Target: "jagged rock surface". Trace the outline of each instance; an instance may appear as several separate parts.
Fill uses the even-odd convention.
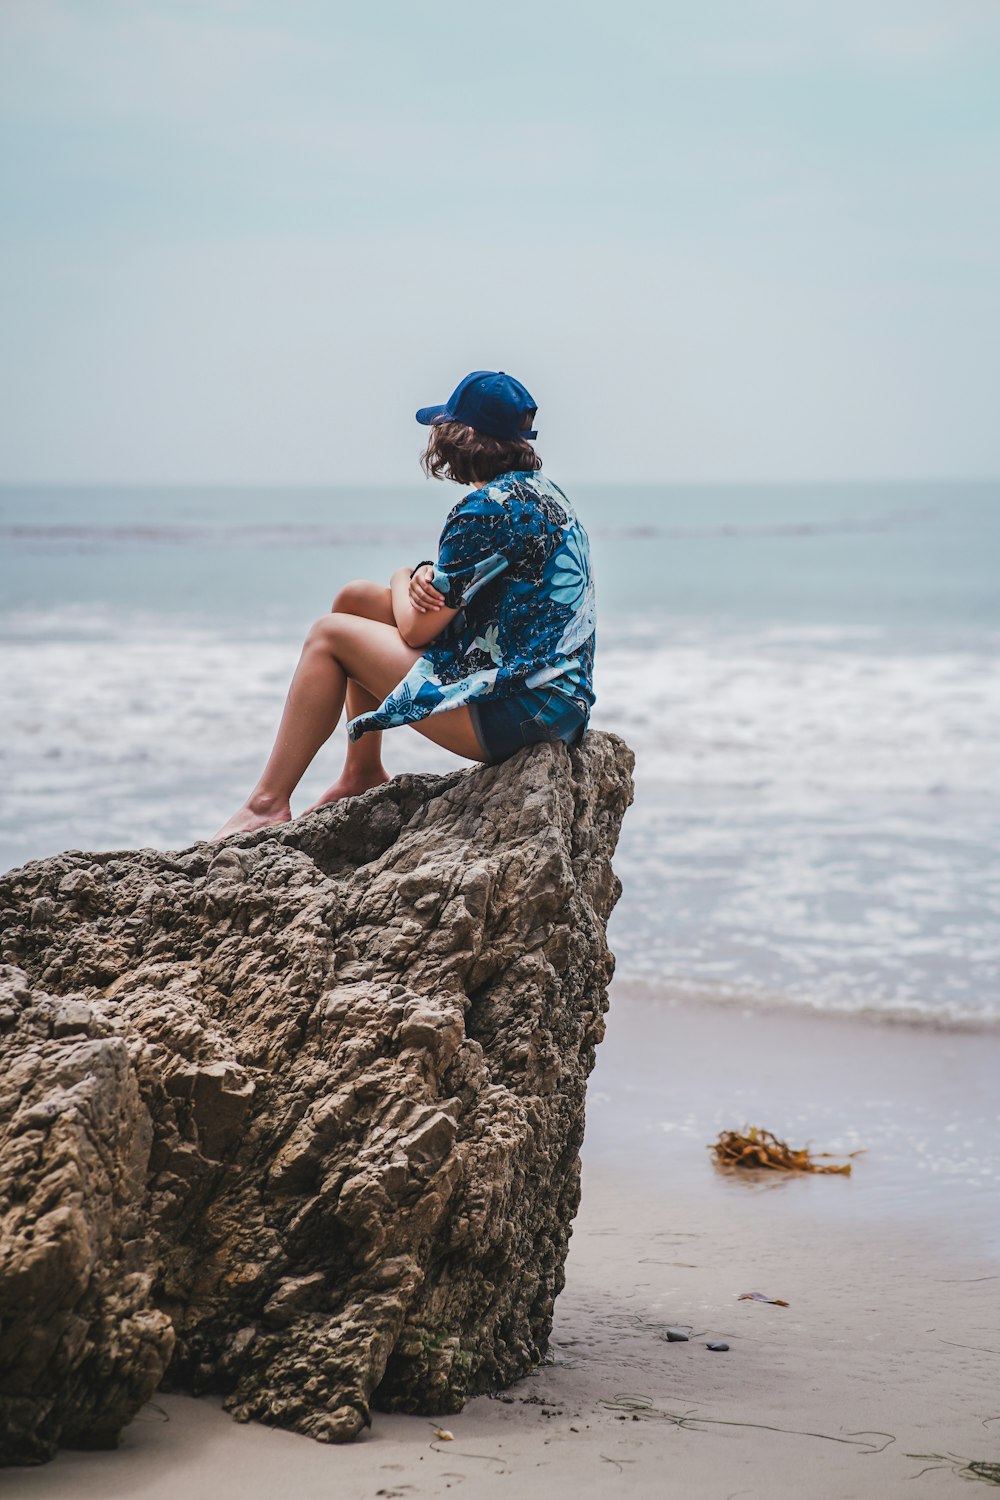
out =
[[[610,863],[631,790],[632,753],[614,736],[591,733],[577,750],[541,744],[498,767],[406,777],[293,824],[182,852],[69,853],[31,864],[0,880],[0,1458],[11,1464],[45,1460],[60,1446],[109,1446],[162,1379],[176,1389],[224,1391],[231,1412],[337,1442],[354,1437],[377,1407],[443,1413],[525,1374],[544,1353],[577,1203],[586,1082],[601,1035],[612,966],[604,926],[620,891]]]

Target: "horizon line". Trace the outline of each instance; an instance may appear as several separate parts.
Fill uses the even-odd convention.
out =
[[[0,490],[14,489],[61,490],[79,489],[220,490],[271,490],[279,488],[294,490],[380,489],[428,486],[436,482],[418,477],[411,479],[336,479],[296,480],[275,478],[262,480],[220,479],[196,479],[159,480],[145,478],[111,479],[92,478],[76,479],[0,478]],[[992,485],[1000,483],[1000,473],[993,475],[942,474],[929,476],[893,476],[861,475],[834,477],[800,476],[789,478],[700,478],[672,477],[623,480],[619,477],[571,477],[565,480],[567,486],[616,486],[620,488],[723,488],[750,487],[791,488],[801,486],[855,487],[865,485],[910,486],[944,485]]]

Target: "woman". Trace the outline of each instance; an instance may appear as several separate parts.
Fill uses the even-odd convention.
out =
[[[536,405],[523,385],[503,372],[475,371],[463,380],[445,405],[418,410],[416,420],[432,428],[422,462],[426,474],[474,487],[447,517],[435,560],[396,570],[388,588],[364,580],[348,584],[308,633],[268,763],[245,804],[223,826],[216,839],[291,819],[290,796],[321,745],[330,737],[347,702],[349,744],[343,772],[312,809],[388,781],[381,759],[382,730],[407,723],[436,743],[470,760],[496,764],[530,743],[558,739],[574,744],[585,731],[591,707],[595,619],[588,537],[562,491],[541,474],[541,461],[531,444]]]

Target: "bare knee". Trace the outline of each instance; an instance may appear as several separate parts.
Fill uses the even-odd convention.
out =
[[[344,616],[342,614],[330,613],[315,620],[307,633],[305,641],[305,649],[334,654]]]
[[[387,587],[366,579],[358,579],[345,584],[336,595],[331,606],[331,611],[376,619],[385,619],[387,614],[391,620],[391,594]]]

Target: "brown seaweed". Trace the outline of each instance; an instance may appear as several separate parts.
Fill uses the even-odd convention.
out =
[[[791,1147],[768,1130],[754,1126],[744,1126],[743,1131],[730,1130],[721,1132],[717,1140],[709,1146],[717,1165],[812,1173],[850,1175],[852,1169],[851,1160],[837,1164],[822,1160],[832,1154],[827,1152],[812,1153],[807,1145],[798,1149]],[[855,1151],[850,1156],[857,1156],[861,1152]]]

